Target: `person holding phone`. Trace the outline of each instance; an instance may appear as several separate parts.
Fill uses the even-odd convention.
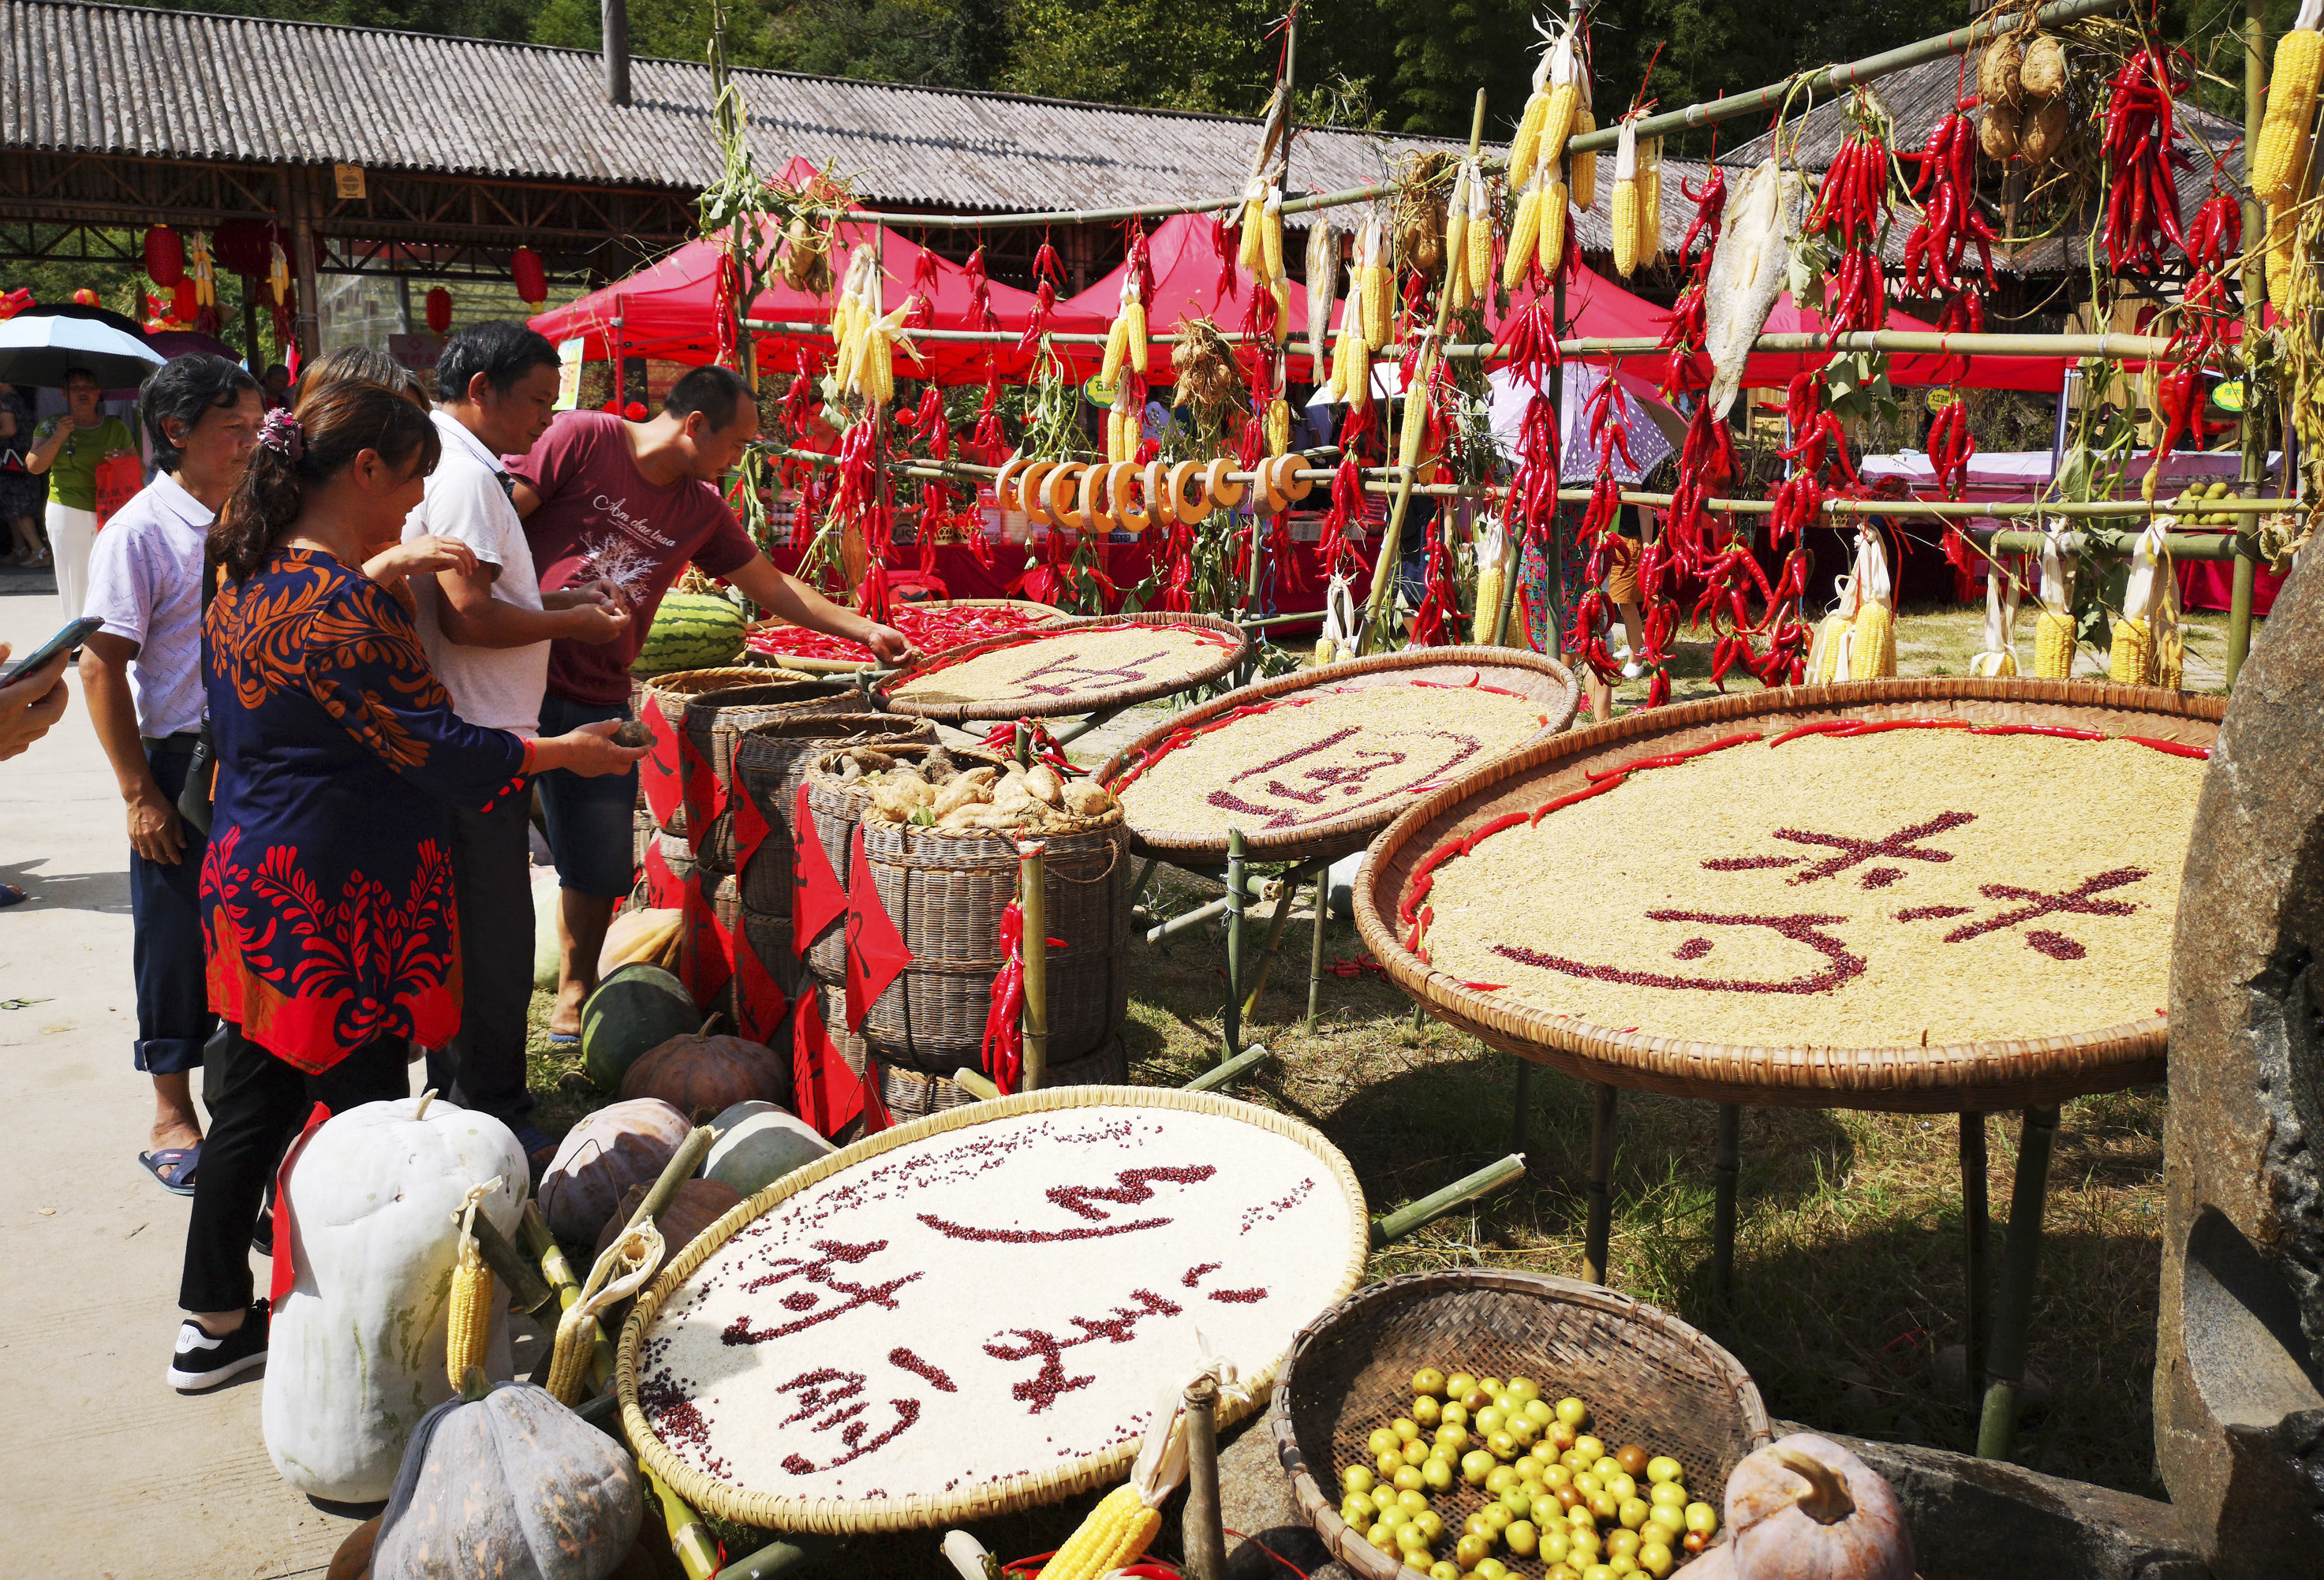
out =
[[[104,624],[86,638],[80,672],[92,723],[115,773],[126,812],[138,1029],[133,1051],[136,1068],[152,1076],[157,1105],[142,1166],[172,1194],[191,1196],[203,1138],[190,1085],[216,1022],[208,1004],[198,887],[208,839],[180,818],[178,802],[195,759],[201,722],[200,616],[206,537],[256,445],[263,411],[258,383],[238,365],[216,355],[196,354],[175,358],[149,375],[140,393],[140,410],[158,471],[153,480],[110,518],[92,553],[87,613]]]
[[[69,707],[69,692],[62,679],[68,661],[68,651],[60,647],[47,659],[18,674],[9,670],[0,685],[0,762],[14,757],[46,735]],[[14,885],[0,885],[0,908],[17,903],[25,897],[23,890]],[[0,663],[5,663],[11,651],[9,644],[0,642]]]
[[[85,368],[68,369],[63,386],[69,410],[37,427],[26,462],[28,471],[48,477],[46,524],[65,619],[78,619],[83,613],[89,559],[97,531],[96,472],[100,463],[115,453],[134,452],[134,442],[125,424],[98,409],[102,393],[95,375]]]
[[[200,892],[211,1007],[223,1020],[224,1060],[189,1216],[179,1303],[186,1309],[165,1378],[181,1391],[209,1389],[263,1363],[268,1303],[252,1299],[251,1243],[267,1179],[316,1101],[334,1111],[409,1095],[410,1045],[441,1046],[459,1029],[463,980],[447,808],[486,807],[528,792],[530,775],[554,768],[584,776],[627,774],[644,750],[615,745],[610,723],[535,740],[466,723],[455,713],[401,605],[361,570],[369,546],[395,536],[420,499],[441,448],[429,415],[386,386],[355,380],[309,392],[294,412],[268,413],[248,467],[209,534],[209,557],[225,577],[204,617],[206,699],[220,768]],[[438,552],[425,572],[473,568],[474,556],[456,543]]]

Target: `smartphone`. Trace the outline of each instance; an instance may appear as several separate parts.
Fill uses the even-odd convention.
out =
[[[5,672],[0,675],[0,686],[5,686],[44,666],[60,652],[67,652],[81,645],[88,636],[102,629],[104,623],[101,618],[86,616],[68,624],[24,658],[9,665]]]

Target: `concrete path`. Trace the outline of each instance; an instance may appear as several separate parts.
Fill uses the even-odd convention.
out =
[[[0,880],[25,886],[32,898],[0,913],[0,1107],[12,1130],[0,1186],[0,1405],[13,1426],[0,1449],[0,1575],[17,1580],[211,1580],[320,1575],[352,1519],[317,1508],[276,1476],[261,1439],[259,1375],[203,1397],[180,1397],[161,1380],[178,1321],[175,1302],[189,1201],[165,1193],[136,1163],[152,1113],[151,1081],[131,1067],[134,1012],[123,810],[75,680],[72,707],[47,738],[0,767]],[[51,579],[0,568],[0,638],[26,652],[62,623]],[[268,1264],[254,1258],[263,1288]]]

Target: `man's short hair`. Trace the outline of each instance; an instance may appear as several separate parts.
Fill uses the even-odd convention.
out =
[[[436,373],[439,398],[446,401],[467,400],[474,376],[484,373],[492,390],[503,395],[535,367],[559,365],[557,350],[544,336],[521,323],[497,319],[466,326],[447,338],[439,354]]]
[[[214,354],[192,353],[169,360],[147,377],[139,392],[139,404],[155,464],[164,472],[177,472],[184,447],[171,438],[167,426],[174,421],[182,434],[189,433],[208,409],[235,407],[244,392],[260,393],[259,382],[237,363]]]
[[[735,371],[715,364],[696,367],[675,383],[664,399],[663,411],[680,419],[696,412],[703,413],[714,431],[723,431],[733,423],[739,408],[747,406],[755,412],[756,402],[747,382]]]

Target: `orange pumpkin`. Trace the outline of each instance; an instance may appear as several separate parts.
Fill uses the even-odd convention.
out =
[[[672,1037],[647,1051],[625,1072],[622,1086],[622,1099],[656,1098],[669,1103],[697,1125],[736,1104],[757,1099],[788,1105],[794,1080],[790,1058],[764,1045],[731,1035],[711,1035],[711,1028],[721,1017],[714,1015],[699,1032]]]
[[[1748,1455],[1731,1473],[1725,1490],[1725,1517],[1734,1552],[1734,1568],[1742,1580],[1914,1580],[1914,1550],[1902,1507],[1886,1480],[1844,1447],[1814,1434],[1799,1433]]]

